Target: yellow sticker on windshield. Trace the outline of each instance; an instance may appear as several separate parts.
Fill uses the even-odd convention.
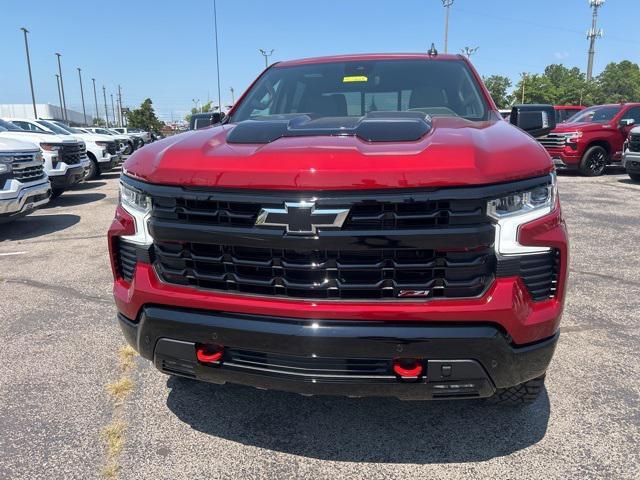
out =
[[[369,77],[365,76],[344,76],[343,79],[343,83],[356,82],[367,82]]]

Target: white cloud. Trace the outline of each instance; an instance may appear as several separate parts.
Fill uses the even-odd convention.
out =
[[[565,51],[560,51],[558,52],[554,52],[554,54],[553,54],[556,59],[561,60],[567,59],[570,55],[569,56],[569,52]]]

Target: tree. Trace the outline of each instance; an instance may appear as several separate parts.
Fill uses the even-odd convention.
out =
[[[135,128],[139,128],[147,131],[159,133],[164,124],[156,116],[151,99],[147,98],[142,102],[141,106],[137,109],[132,110],[126,114],[128,127]]]
[[[191,109],[191,113],[186,116],[185,115],[185,120],[188,124],[189,123],[192,115],[199,113],[209,112],[218,108],[212,106],[212,101],[209,101],[201,106],[199,109],[195,108],[195,107]]]
[[[106,123],[104,119],[97,117],[93,119],[93,125],[101,127],[106,126]]]
[[[512,86],[512,82],[508,77],[499,75],[492,75],[488,77],[483,77],[484,82],[498,108],[507,108],[510,104],[510,98],[508,94],[508,89]]]
[[[636,101],[640,101],[640,67],[636,63],[626,60],[619,63],[609,63],[597,78],[596,82],[600,90],[599,103],[618,103]]]
[[[522,100],[522,90],[524,81],[524,103],[544,103],[556,105],[583,105],[596,103],[599,93],[597,83],[586,81],[586,76],[576,66],[570,69],[560,64],[553,64],[546,67],[543,74],[525,74],[517,85],[513,94],[519,104]]]

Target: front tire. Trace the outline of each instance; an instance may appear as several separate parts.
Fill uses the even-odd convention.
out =
[[[609,156],[605,148],[598,146],[593,146],[586,151],[580,163],[579,170],[582,175],[590,177],[599,176],[603,174],[607,165],[609,160]]]
[[[532,403],[537,399],[544,387],[545,375],[539,377],[512,387],[497,389],[493,396],[488,399],[490,403],[511,406],[524,406]]]
[[[89,155],[90,162],[90,166],[88,171],[85,177],[85,180],[91,180],[96,178],[101,174],[97,161],[93,155]]]
[[[51,191],[51,198],[56,198],[60,197],[65,190],[66,189],[58,188],[53,188]]]

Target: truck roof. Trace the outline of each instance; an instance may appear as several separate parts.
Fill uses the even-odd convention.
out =
[[[353,54],[315,57],[277,62],[274,66],[281,67],[309,64],[325,63],[349,61],[382,60],[413,60],[417,59],[432,60],[467,60],[463,55],[443,54],[431,55],[427,53],[370,53],[368,54]]]

